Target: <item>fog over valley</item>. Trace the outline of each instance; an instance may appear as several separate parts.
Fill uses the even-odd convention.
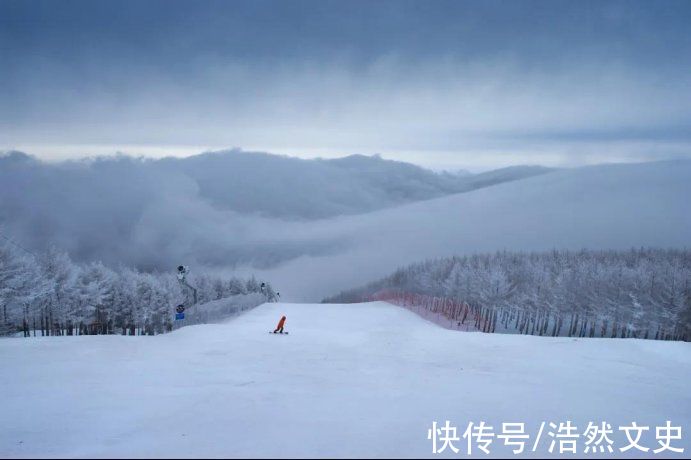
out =
[[[259,273],[276,280],[277,287],[297,299],[313,300],[387,273],[401,264],[432,256],[495,250],[597,247],[623,248],[643,245],[686,246],[690,232],[688,199],[691,161],[685,160],[640,164],[608,165],[559,170],[532,166],[507,168],[479,174],[436,173],[410,164],[371,156],[355,155],[333,160],[309,160],[236,150],[203,154],[183,159],[167,158],[157,160],[117,156],[48,163],[19,152],[9,152],[0,157],[0,222],[5,233],[27,247],[41,252],[52,246],[66,251],[76,260],[130,265],[143,270],[167,271],[182,263],[223,272]]]

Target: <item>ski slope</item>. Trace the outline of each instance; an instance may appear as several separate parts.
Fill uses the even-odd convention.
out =
[[[0,340],[0,396],[0,457],[164,457],[332,457],[433,456],[427,434],[432,422],[450,420],[462,433],[469,422],[486,421],[498,430],[501,422],[525,422],[531,445],[541,422],[572,420],[582,432],[589,421],[608,421],[615,429],[614,446],[626,445],[616,427],[633,421],[653,427],[667,420],[683,427],[683,440],[672,444],[687,449],[684,454],[665,453],[665,457],[688,458],[691,450],[691,344],[623,339],[577,339],[455,332],[442,329],[401,308],[380,302],[354,305],[266,304],[223,324],[192,326],[154,337],[90,336]],[[288,336],[268,334],[283,313],[287,315]],[[493,456],[512,455],[498,440],[489,447]],[[525,456],[547,456],[547,440]],[[656,448],[654,429],[640,443]],[[486,456],[474,449],[473,456]],[[463,451],[450,457],[465,457]]]

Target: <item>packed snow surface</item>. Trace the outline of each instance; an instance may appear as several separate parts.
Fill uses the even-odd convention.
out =
[[[0,456],[125,457],[297,457],[432,456],[428,430],[434,421],[457,425],[459,438],[469,422],[485,421],[499,431],[502,422],[525,422],[530,437],[527,456],[546,456],[549,443],[545,434],[535,453],[529,452],[541,423],[572,421],[582,433],[589,421],[611,423],[615,448],[626,446],[625,437],[616,427],[633,422],[651,426],[640,443],[657,449],[654,427],[668,420],[683,427],[683,439],[671,444],[686,449],[683,455],[665,451],[665,457],[687,458],[691,452],[691,344],[627,339],[580,339],[455,332],[442,329],[399,307],[377,302],[346,305],[314,304],[266,304],[223,324],[192,326],[154,337],[97,336],[3,339],[0,344],[2,410],[0,414]],[[269,334],[283,313],[287,316],[287,336]],[[489,446],[492,455],[513,455],[497,440]],[[454,445],[462,450],[451,457],[464,457],[464,439]],[[486,456],[474,448],[472,456]],[[603,457],[624,455],[616,451]]]

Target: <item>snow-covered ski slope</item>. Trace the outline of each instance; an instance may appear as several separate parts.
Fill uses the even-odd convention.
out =
[[[192,326],[155,337],[95,336],[0,340],[0,408],[0,457],[41,456],[212,457],[433,456],[426,432],[433,422],[452,421],[461,436],[469,422],[487,422],[499,430],[502,422],[526,422],[530,452],[541,422],[572,421],[582,433],[588,422],[608,421],[614,428],[614,446],[626,446],[624,435],[616,427],[633,422],[652,426],[640,443],[655,448],[655,427],[668,420],[683,427],[683,440],[672,444],[686,448],[685,454],[664,453],[686,459],[691,452],[691,344],[624,339],[577,339],[455,332],[442,329],[404,309],[384,303],[339,305],[265,304],[223,324]],[[290,336],[266,334],[285,313]],[[549,441],[545,433],[533,456],[548,456]],[[492,456],[511,455],[497,439],[490,447]],[[463,440],[454,444],[462,451],[450,457],[465,457]],[[486,456],[475,449],[473,456]]]

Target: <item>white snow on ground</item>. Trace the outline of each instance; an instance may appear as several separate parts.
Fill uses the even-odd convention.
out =
[[[683,427],[683,440],[672,443],[686,449],[685,454],[664,453],[686,459],[691,455],[691,344],[627,339],[577,339],[455,332],[442,329],[406,310],[384,303],[349,305],[267,304],[223,324],[194,326],[156,337],[95,336],[0,340],[0,396],[0,457],[41,456],[213,457],[432,456],[427,431],[432,422],[449,420],[463,432],[468,422],[488,422],[498,430],[501,422],[526,422],[531,446],[541,422],[572,420],[582,433],[588,421],[607,421],[613,425],[615,446],[627,445],[616,427],[633,421],[652,427],[640,443],[657,448],[653,427],[667,420]],[[268,334],[283,313],[287,315],[288,337]],[[545,436],[533,456],[547,456],[548,440]],[[490,447],[492,455],[509,454],[497,440]],[[451,457],[464,457],[463,450]]]

